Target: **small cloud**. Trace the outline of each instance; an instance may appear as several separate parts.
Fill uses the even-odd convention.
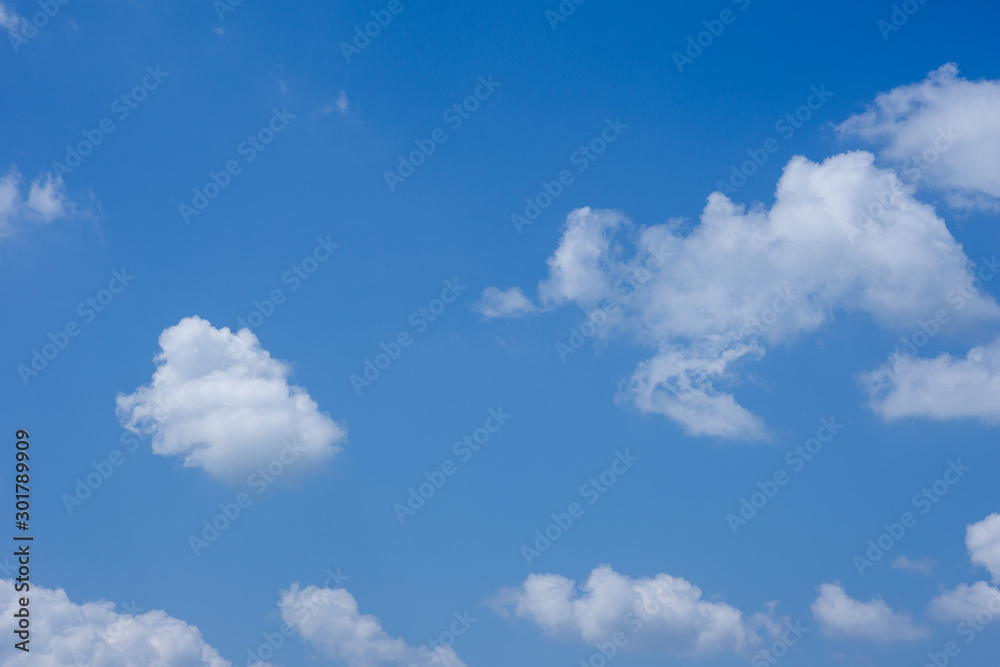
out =
[[[928,633],[927,629],[916,625],[911,616],[892,610],[882,599],[876,598],[864,603],[847,595],[842,585],[836,583],[821,585],[820,595],[811,606],[812,611],[827,636],[881,642],[912,641],[923,639]]]
[[[65,215],[63,188],[63,182],[61,178],[54,179],[50,175],[45,178],[44,185],[41,177],[32,184],[28,196],[28,207],[38,213],[42,220],[47,223]]]
[[[21,21],[15,10],[11,7],[1,2],[0,3],[0,28],[2,28],[13,34],[17,29]]]
[[[700,657],[729,652],[746,656],[763,647],[765,642],[756,630],[763,627],[770,634],[780,630],[780,623],[770,615],[755,614],[748,620],[741,611],[713,597],[706,597],[700,588],[682,578],[660,573],[652,577],[633,578],[615,571],[608,565],[601,565],[592,571],[587,581],[581,584],[557,574],[530,574],[520,586],[502,589],[485,603],[502,618],[528,620],[551,637],[577,638],[592,646],[606,642],[622,631],[637,613],[643,619],[645,629],[622,649],[633,653],[675,657]]]
[[[511,288],[504,290],[491,286],[484,290],[481,300],[477,303],[476,308],[483,316],[484,320],[499,318],[521,317],[541,311],[519,288]]]
[[[969,525],[967,529],[966,545],[973,563],[987,568],[991,574],[994,582],[1000,584],[1000,513],[996,513],[977,523]]]
[[[903,555],[901,555],[892,562],[891,567],[895,569],[917,574],[921,574],[928,575],[932,574],[938,563],[937,561],[927,558],[914,561]]]
[[[963,358],[956,358],[946,353],[934,358],[916,358],[897,353],[876,369],[860,375],[860,383],[869,395],[871,408],[887,422],[905,418],[919,418],[935,420],[962,419],[978,419],[987,424],[1000,424],[1000,403],[995,399],[1000,393],[1000,336],[988,344],[974,348]]]
[[[948,63],[927,75],[923,81],[898,87],[878,95],[868,109],[847,119],[837,127],[841,135],[854,136],[881,146],[880,157],[899,167],[903,173],[943,192],[949,205],[958,208],[978,208],[992,213],[1000,208],[1000,172],[997,147],[1000,137],[1000,80],[970,80],[962,77],[956,64]]]
[[[937,620],[943,622],[952,622],[976,616],[985,610],[990,611],[994,610],[1000,602],[1000,590],[994,588],[985,582],[977,582],[972,585],[962,584],[952,591],[945,591],[931,601],[928,608],[928,615]]]
[[[301,589],[295,584],[287,591],[282,591],[279,606],[282,619],[325,657],[336,660],[348,667],[422,667],[434,665],[441,667],[466,667],[464,663],[449,646],[413,647],[401,639],[393,637],[384,631],[378,617],[360,613],[356,599],[344,588],[331,589],[312,586]]]
[[[345,90],[341,90],[337,98],[334,102],[329,102],[315,112],[314,113],[325,115],[329,115],[336,111],[342,116],[346,116],[350,110],[350,102]]]
[[[64,183],[61,177],[54,177],[49,174],[39,175],[30,185],[26,199],[22,194],[22,176],[16,167],[12,167],[6,176],[0,177],[0,239],[11,235],[20,228],[30,224],[47,224],[57,219],[75,217],[75,207],[66,199]]]
[[[347,439],[345,429],[323,412],[303,387],[289,385],[290,365],[272,357],[248,328],[235,333],[226,328],[217,329],[200,317],[189,317],[162,332],[152,381],[131,394],[117,396],[117,411],[120,422],[128,430],[153,436],[152,451],[162,456],[179,456],[187,467],[199,467],[216,477],[233,481],[276,459],[287,465],[286,450],[301,470],[308,470],[340,453],[339,443]]]

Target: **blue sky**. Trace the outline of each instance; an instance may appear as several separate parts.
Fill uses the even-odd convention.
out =
[[[29,656],[13,647],[11,565],[2,561],[3,665],[242,665],[277,632],[282,646],[260,656],[273,665],[601,665],[597,647],[627,633],[608,665],[921,665],[956,642],[949,664],[992,665],[1000,648],[1000,621],[961,631],[968,613],[1000,614],[1000,521],[996,482],[1000,412],[999,282],[991,279],[1000,237],[1000,73],[994,52],[998,8],[984,3],[814,3],[711,2],[620,5],[548,1],[493,4],[169,2],[53,3],[42,27],[29,0],[0,2],[5,94],[0,102],[0,284],[7,317],[2,336],[3,507],[12,515],[14,431],[31,431],[34,618]],[[878,561],[859,569],[858,558],[908,511],[913,519]],[[425,650],[466,613],[476,620],[432,659]],[[634,635],[624,619],[648,595],[663,602]],[[762,657],[797,622],[809,630],[779,660]],[[422,483],[445,480],[413,515],[399,510]],[[535,535],[574,510],[573,523],[542,551]],[[385,23],[358,53],[342,46],[378,17]],[[241,514],[209,542],[203,529],[234,504]],[[726,517],[773,490],[745,525]],[[795,448],[823,446],[808,462]],[[364,635],[365,614],[382,630]]]

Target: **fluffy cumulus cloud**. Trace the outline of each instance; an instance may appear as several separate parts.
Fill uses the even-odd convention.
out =
[[[859,380],[869,395],[873,409],[886,420],[914,417],[940,420],[958,418],[977,418],[988,424],[1000,424],[1000,337],[989,344],[973,348],[964,358],[955,358],[946,353],[934,358],[914,358],[897,352],[889,361],[872,371],[861,375]]]
[[[904,184],[893,170],[876,168],[872,154],[860,151],[836,155],[819,164],[797,156],[786,165],[771,208],[739,206],[721,193],[712,193],[697,225],[689,229],[677,221],[638,229],[620,212],[580,209],[569,215],[560,243],[548,261],[549,276],[538,285],[539,303],[544,310],[571,303],[585,310],[587,332],[598,338],[624,334],[656,352],[624,383],[622,395],[644,411],[660,413],[680,423],[690,434],[737,439],[766,439],[765,422],[738,403],[730,388],[742,378],[741,367],[764,355],[768,346],[787,343],[826,324],[838,309],[864,312],[882,326],[904,330],[943,307],[953,313],[951,329],[1000,318],[1000,306],[974,287],[964,295],[964,307],[959,310],[947,306],[948,289],[973,280],[972,265],[933,208],[914,199],[914,187]],[[517,296],[495,290],[488,293],[486,303],[520,302]],[[565,358],[576,350],[557,343],[557,352]]]
[[[519,587],[502,590],[490,604],[502,615],[524,619],[535,623],[547,634],[559,637],[579,638],[591,645],[612,640],[617,632],[626,638],[617,643],[624,651],[669,656],[703,656],[722,653],[748,654],[763,644],[756,627],[776,628],[774,620],[759,614],[747,620],[738,609],[724,603],[706,600],[698,587],[681,578],[660,574],[650,578],[634,579],[616,572],[610,566],[602,565],[593,570],[585,584],[580,588],[572,581],[557,574],[532,574]]]
[[[255,335],[246,328],[234,334],[227,328],[217,329],[204,319],[192,316],[163,331],[159,339],[161,351],[155,359],[157,366],[150,384],[117,398],[117,412],[124,428],[151,435],[154,453],[182,457],[186,466],[201,467],[215,477],[233,480],[277,460],[303,471],[337,454],[346,435],[345,429],[320,410],[303,387],[289,386],[290,367],[264,350]]]
[[[814,616],[820,623],[825,634],[832,637],[859,639],[882,642],[913,641],[924,638],[928,633],[927,629],[916,625],[909,615],[893,611],[883,600],[877,598],[866,602],[858,601],[848,596],[841,584],[823,584],[820,589],[820,595],[811,607]]]
[[[993,514],[982,521],[968,526],[966,538],[966,545],[973,563],[987,568],[993,578],[994,582],[1000,584],[1000,514]]]
[[[465,667],[465,663],[461,661],[450,647],[437,646],[432,650],[426,647],[411,647],[402,639],[390,637],[382,628],[378,618],[360,613],[355,599],[347,590],[322,588],[311,586],[301,589],[294,584],[290,590],[282,592],[279,605],[282,619],[303,638],[312,644],[324,657],[340,661],[348,667],[377,667],[384,666],[417,667],[431,666],[444,667]]]
[[[14,614],[19,607],[18,598],[26,594],[16,592],[13,580],[0,580],[0,624],[5,640],[0,647],[0,663],[7,667],[64,667],[68,665],[89,665],[93,667],[120,667],[124,665],[145,665],[159,667],[230,667],[231,663],[206,643],[198,629],[161,611],[132,614],[116,612],[114,603],[104,601],[74,604],[63,590],[50,590],[33,584],[30,593],[32,631],[29,654],[14,648]]]
[[[72,213],[72,205],[66,201],[63,179],[45,175],[40,176],[31,183],[25,197],[23,178],[18,170],[13,166],[6,176],[0,177],[0,239],[15,233],[18,228],[28,224],[46,224],[60,218],[69,217]],[[0,5],[0,24],[3,19],[3,9]]]
[[[904,177],[924,182],[945,192],[953,206],[995,209],[1000,207],[1000,80],[971,81],[960,76],[956,64],[946,64],[919,83],[902,86],[877,96],[873,105],[864,112],[851,117],[838,127],[842,134],[857,136],[882,145],[880,156],[898,166]]]

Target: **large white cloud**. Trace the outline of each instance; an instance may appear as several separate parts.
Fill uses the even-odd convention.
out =
[[[12,167],[7,175],[0,177],[0,239],[10,235],[27,224],[45,224],[60,218],[69,217],[73,212],[73,206],[66,200],[64,184],[61,178],[54,178],[50,175],[41,175],[29,186],[26,198],[22,193],[23,187],[23,179],[16,167]],[[3,9],[0,5],[0,26],[3,20]]]
[[[973,563],[987,568],[993,578],[994,582],[1000,584],[1000,513],[989,516],[980,522],[967,526],[966,545]]]
[[[820,623],[825,634],[832,637],[859,639],[881,642],[914,641],[924,638],[928,633],[927,629],[916,625],[909,615],[893,611],[883,600],[877,598],[866,602],[858,601],[848,596],[841,584],[825,584],[820,587],[820,595],[811,606],[813,614]]]
[[[873,409],[886,420],[893,420],[908,417],[917,417],[940,420],[958,418],[977,418],[989,424],[1000,424],[1000,337],[988,344],[974,348],[963,358],[955,358],[946,353],[934,358],[916,358],[897,353],[887,362],[875,369],[860,376],[861,384],[869,394]]]
[[[231,663],[205,642],[198,629],[161,611],[151,611],[139,614],[117,613],[113,603],[104,601],[74,604],[62,589],[52,590],[33,584],[29,593],[16,592],[13,580],[0,579],[0,629],[5,639],[0,645],[0,663],[6,667],[63,667],[75,665],[88,665],[92,667],[123,667],[129,665],[156,667],[230,667]],[[31,629],[30,654],[14,648],[14,614],[19,608],[18,599],[24,595],[30,598]]]
[[[217,329],[204,319],[192,316],[163,331],[159,339],[161,351],[155,359],[157,367],[150,384],[116,399],[120,422],[129,430],[153,435],[153,451],[159,455],[183,457],[185,465],[200,467],[216,477],[234,480],[276,459],[284,450],[294,455],[296,470],[306,470],[338,453],[347,432],[320,409],[303,388],[287,384],[291,369],[286,363],[272,358],[248,328],[233,334],[228,328]]]
[[[425,647],[412,647],[402,640],[386,634],[376,616],[360,614],[355,598],[344,588],[330,589],[311,586],[301,589],[297,584],[281,594],[279,606],[283,620],[301,636],[315,646],[324,657],[342,661],[349,667],[374,667],[394,665],[401,667],[465,667],[465,663],[461,661],[450,647],[438,646],[432,650]]]
[[[676,222],[637,229],[620,212],[582,209],[570,213],[559,245],[549,260],[549,276],[539,284],[539,302],[546,309],[570,302],[584,309],[596,324],[594,336],[607,337],[624,332],[657,353],[637,368],[622,392],[642,410],[660,413],[678,421],[690,434],[751,439],[767,437],[763,421],[739,405],[725,385],[740,379],[740,365],[764,355],[767,346],[788,342],[829,322],[837,310],[862,311],[880,325],[905,330],[942,307],[953,313],[950,328],[958,330],[975,322],[1000,318],[1000,309],[992,298],[974,290],[960,311],[947,304],[948,290],[973,278],[971,263],[933,208],[916,200],[913,188],[902,183],[893,170],[875,168],[872,154],[852,151],[817,163],[796,156],[786,166],[770,209],[757,205],[748,210],[719,193],[711,194],[699,224],[689,231]]]
[[[681,578],[659,573],[654,577],[634,579],[616,572],[605,564],[593,570],[585,584],[578,589],[574,582],[560,575],[548,574],[531,574],[519,587],[502,590],[491,603],[494,609],[502,614],[532,621],[548,635],[579,638],[590,644],[609,641],[618,631],[627,636],[624,651],[672,656],[701,656],[728,652],[745,655],[762,646],[762,640],[756,631],[756,627],[773,627],[773,620],[757,614],[748,621],[739,610],[725,603],[706,600],[698,587]]]
[[[923,181],[946,192],[951,204],[963,207],[973,206],[994,209],[1000,204],[1000,80],[971,81],[959,76],[957,65],[949,63],[934,71],[922,82],[899,87],[877,96],[873,105],[864,112],[851,117],[837,128],[845,135],[856,135],[867,140],[885,144],[879,155],[897,166],[905,177]]]

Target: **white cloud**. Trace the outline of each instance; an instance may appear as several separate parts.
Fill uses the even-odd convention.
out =
[[[987,568],[992,576],[995,583],[1000,583],[1000,513],[989,516],[980,522],[967,526],[966,545],[973,563]]]
[[[539,311],[538,307],[527,298],[519,288],[510,288],[506,290],[501,290],[495,287],[487,287],[484,291],[481,301],[475,306],[485,319],[491,319],[505,317],[519,317]]]
[[[928,608],[928,613],[932,618],[944,622],[957,621],[976,616],[984,610],[1000,613],[1000,590],[992,587],[985,582],[977,582],[971,586],[962,584],[952,591],[947,591],[932,600]]]
[[[341,114],[346,114],[349,109],[349,102],[348,97],[345,90],[341,90],[338,96],[336,103],[337,108]]]
[[[838,128],[844,135],[856,135],[868,141],[885,143],[879,155],[899,167],[904,177],[921,178],[930,185],[945,191],[952,205],[964,207],[996,208],[1000,202],[1000,80],[971,81],[959,76],[957,65],[949,63],[934,71],[922,82],[899,87],[877,96],[873,106],[845,121]],[[951,146],[941,139],[949,134],[957,137]]]
[[[909,357],[898,353],[892,356],[889,361],[872,371],[861,375],[860,382],[870,396],[872,409],[886,420],[893,420],[908,417],[916,417],[940,420],[959,418],[977,418],[988,424],[1000,423],[1000,337],[989,344],[974,348],[962,359],[957,359],[946,353],[931,359]]]
[[[655,357],[641,363],[631,377],[623,395],[630,397],[640,410],[662,414],[681,424],[689,435],[731,439],[764,440],[770,436],[763,420],[738,404],[733,395],[716,390],[711,381],[734,381],[738,376],[733,369],[743,357],[758,359],[764,355],[764,348],[752,342],[744,343],[728,342],[724,337],[714,336],[702,342],[684,346],[664,344]]]
[[[63,180],[46,174],[39,176],[30,186],[27,198],[22,197],[22,176],[16,167],[12,167],[6,176],[0,177],[0,238],[4,238],[27,224],[45,224],[60,218],[69,217],[74,212],[72,205],[67,202]]]
[[[928,634],[927,629],[917,626],[909,615],[893,611],[882,599],[878,598],[865,602],[850,598],[840,584],[825,584],[820,587],[820,595],[811,606],[812,612],[828,636],[884,642],[907,641],[919,640]]]
[[[63,188],[63,182],[61,178],[54,179],[49,175],[43,183],[40,177],[31,185],[27,201],[29,208],[38,213],[42,220],[46,223],[65,215]]]
[[[19,196],[20,174],[13,168],[6,176],[0,177],[0,232],[3,232],[19,206]]]
[[[437,646],[433,651],[425,647],[411,647],[401,639],[391,637],[382,628],[379,620],[374,616],[360,614],[355,598],[345,589],[330,589],[311,586],[300,590],[296,583],[290,590],[282,592],[279,607],[283,620],[302,637],[314,645],[324,657],[343,661],[349,667],[378,667],[384,665],[397,665],[401,667],[419,667],[435,665],[439,667],[465,667],[465,663],[461,661],[450,647]]]
[[[198,629],[161,611],[151,611],[134,615],[116,613],[114,604],[105,601],[74,604],[62,589],[52,590],[32,584],[30,594],[31,632],[30,654],[14,648],[14,614],[19,607],[18,599],[26,593],[16,591],[12,580],[2,579],[0,583],[0,623],[4,639],[0,647],[0,662],[6,667],[64,667],[68,665],[89,665],[93,667],[121,667],[125,665],[144,665],[160,667],[231,667],[231,663],[205,642]]]
[[[626,334],[657,353],[638,367],[621,394],[642,410],[663,414],[680,423],[690,434],[739,439],[759,439],[768,436],[763,421],[739,405],[727,386],[739,380],[744,362],[762,357],[768,346],[790,342],[830,321],[837,310],[864,312],[882,327],[905,329],[939,308],[948,308],[948,287],[967,284],[973,276],[970,262],[933,208],[914,199],[914,189],[902,183],[892,170],[875,168],[872,154],[852,151],[817,163],[796,156],[786,166],[770,210],[758,204],[748,210],[719,193],[710,195],[699,224],[688,232],[676,222],[637,229],[620,212],[582,209],[570,213],[559,245],[549,260],[549,276],[539,284],[538,294],[545,309],[569,302],[583,308],[597,325],[596,338]],[[990,296],[974,291],[963,309],[955,310],[950,330],[1000,318],[1000,309]],[[861,218],[880,198],[886,203],[881,213]]]
[[[13,8],[4,3],[0,2],[0,28],[6,29],[9,33],[15,33],[20,23],[21,19]]]
[[[579,590],[574,582],[562,576],[549,574],[531,574],[520,587],[502,590],[490,605],[500,614],[532,621],[547,634],[559,637],[577,637],[590,644],[607,641],[618,631],[624,632],[628,639],[625,651],[672,656],[699,656],[730,652],[745,655],[763,644],[754,627],[774,625],[764,615],[755,615],[748,623],[739,610],[727,604],[703,599],[701,590],[684,579],[662,574],[649,578],[634,579],[616,572],[606,564],[593,569],[587,581]]]
[[[995,588],[984,582],[977,582],[972,585],[962,584],[952,591],[945,591],[931,601],[928,610],[929,615],[938,620],[945,621],[955,621],[977,616],[981,611],[986,610],[994,614],[1000,614],[1000,589]],[[980,522],[967,526],[966,537],[966,546],[973,563],[987,568],[991,574],[995,583],[1000,583],[1000,513],[989,516]]]
[[[891,563],[891,568],[907,572],[928,575],[932,574],[938,564],[935,560],[926,558],[918,560],[912,560],[904,555],[900,555]]]
[[[350,110],[350,102],[346,90],[340,90],[337,99],[331,103],[329,102],[312,113],[317,114],[328,115],[336,111],[342,116],[347,116]]]
[[[287,363],[272,358],[251,331],[244,329],[234,334],[227,328],[217,329],[200,317],[190,317],[163,331],[159,339],[161,351],[155,359],[157,366],[150,384],[130,394],[117,396],[118,419],[129,430],[153,435],[153,451],[159,455],[183,457],[185,466],[201,467],[212,475],[232,481],[277,458],[283,449],[295,453],[297,469],[306,470],[342,451],[337,444],[347,437],[344,428],[322,412],[303,387],[289,386],[287,378],[292,372]]]

